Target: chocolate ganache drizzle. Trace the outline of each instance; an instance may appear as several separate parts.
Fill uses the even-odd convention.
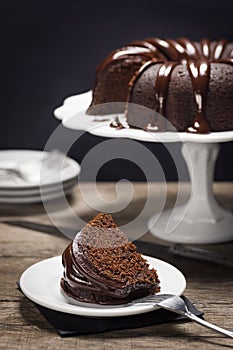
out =
[[[233,49],[225,56],[225,52],[227,45],[227,40],[223,39],[212,43],[209,39],[202,39],[199,44],[186,38],[180,38],[176,40],[153,38],[149,38],[141,41],[134,41],[127,46],[112,52],[98,68],[97,73],[106,67],[111,61],[124,59],[131,56],[140,56],[142,59],[140,68],[135,73],[129,82],[127,103],[129,103],[133,88],[137,80],[142,73],[152,65],[157,64],[161,64],[155,80],[155,101],[156,99],[155,111],[166,118],[166,104],[170,79],[174,68],[178,65],[186,65],[192,84],[196,108],[197,111],[192,125],[188,127],[187,132],[194,133],[209,133],[210,129],[206,120],[205,113],[210,76],[211,67],[211,63],[221,63],[233,65]],[[158,126],[158,131],[163,131],[165,127],[162,121]]]
[[[84,250],[83,250],[81,245],[78,245],[78,250],[74,249],[74,245],[70,244],[65,251],[63,255],[63,263],[65,267],[65,272],[64,279],[61,280],[61,285],[63,289],[66,293],[72,297],[85,302],[98,302],[104,304],[110,302],[114,304],[117,300],[117,303],[124,303],[130,300],[126,298],[130,292],[129,288],[127,289],[122,289],[122,284],[117,282],[109,281],[102,277],[97,275],[93,269],[89,264]],[[96,299],[92,299],[94,294]],[[102,296],[105,295],[105,298]]]
[[[127,289],[123,289],[121,283],[110,281],[102,277],[97,275],[89,265],[85,252],[82,248],[82,246],[78,244],[78,249],[74,248],[74,243],[69,245],[63,254],[62,258],[64,267],[65,267],[64,277],[61,281],[61,286],[67,295],[78,300],[85,302],[95,302],[103,304],[107,304],[110,303],[115,304],[128,302],[130,299],[127,298],[130,292],[130,285]]]

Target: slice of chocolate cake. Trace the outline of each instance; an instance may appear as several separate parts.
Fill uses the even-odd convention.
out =
[[[79,301],[91,303],[104,304],[122,304],[141,297],[159,292],[160,289],[158,276],[155,269],[150,269],[149,265],[139,252],[136,251],[136,246],[131,242],[127,238],[114,222],[111,215],[100,213],[94,219],[87,223],[81,232],[77,234],[74,240],[65,250],[62,256],[62,260],[64,268],[64,275],[61,281],[61,290],[64,295]]]

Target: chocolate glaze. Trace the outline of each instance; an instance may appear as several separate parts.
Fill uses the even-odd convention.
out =
[[[155,110],[166,118],[166,103],[170,81],[173,69],[177,65],[181,64],[186,65],[191,79],[197,111],[193,123],[187,130],[188,132],[199,133],[209,133],[210,129],[206,120],[205,113],[209,83],[211,63],[216,63],[233,64],[233,49],[228,55],[224,55],[227,45],[227,40],[223,39],[212,43],[209,39],[204,38],[198,44],[186,38],[180,38],[176,40],[155,38],[149,38],[144,40],[131,42],[128,46],[113,52],[107,57],[99,67],[97,71],[97,75],[102,70],[110,63],[115,60],[136,57],[141,57],[141,67],[135,73],[129,83],[128,96],[127,102],[130,102],[132,91],[137,80],[143,72],[153,64],[163,63],[155,80],[155,93],[156,101]],[[163,131],[165,127],[164,122],[157,122],[158,131]]]
[[[155,109],[159,114],[163,116],[166,115],[165,107],[166,105],[167,94],[172,71],[177,64],[177,62],[170,62],[168,61],[161,65],[159,69],[156,79],[155,88],[155,97],[157,105],[156,105]],[[158,131],[162,131],[166,130],[165,119],[160,117],[158,117],[156,126],[158,127]]]
[[[81,246],[79,246],[79,250],[76,249],[76,253],[74,256],[73,247],[71,243],[64,252],[62,257],[65,270],[64,272],[64,276],[61,280],[61,287],[66,294],[71,297],[77,300],[84,302],[95,302],[103,304],[115,304],[124,303],[128,302],[127,296],[130,291],[126,292],[124,289],[122,284],[118,283],[114,283],[98,276],[89,266],[86,258]]]
[[[196,61],[188,60],[187,65],[191,79],[197,108],[197,113],[194,120],[193,126],[188,128],[188,132],[206,133],[210,132],[209,127],[205,119],[205,109],[207,98],[207,92],[209,83],[210,69],[210,62],[206,59],[204,60],[200,60]]]
[[[118,130],[120,129],[124,129],[125,128],[121,122],[120,121],[119,117],[117,115],[114,120],[110,123],[110,127],[115,128]]]

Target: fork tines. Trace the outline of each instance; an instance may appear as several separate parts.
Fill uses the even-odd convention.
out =
[[[174,295],[170,294],[155,294],[153,295],[149,295],[132,301],[132,304],[154,303],[155,304],[160,302],[166,299],[174,297]]]

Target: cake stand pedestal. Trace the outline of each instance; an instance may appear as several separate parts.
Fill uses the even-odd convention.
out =
[[[113,116],[109,116],[108,121],[96,123],[96,117],[87,116],[85,112],[91,101],[91,91],[81,94],[72,96],[65,100],[62,106],[61,106],[54,111],[55,116],[60,119],[65,127],[75,130],[82,130],[94,135],[98,136],[114,138],[129,138],[140,141],[169,143],[170,142],[182,142],[182,153],[188,167],[191,183],[191,195],[188,203],[182,206],[176,206],[172,209],[163,211],[162,213],[153,215],[148,222],[148,226],[152,235],[164,240],[177,243],[210,244],[227,242],[233,240],[233,215],[218,204],[213,193],[213,176],[215,164],[220,147],[219,143],[233,141],[233,131],[221,132],[214,132],[207,135],[184,133],[165,132],[159,133],[150,133],[142,130],[130,129],[125,129],[117,130],[109,127],[109,122]]]
[[[182,206],[176,207],[170,210],[165,210],[160,216],[154,215],[149,221],[148,226],[151,233],[158,238],[168,241],[180,243],[205,244],[228,242],[233,240],[233,217],[231,213],[220,206],[215,199],[212,186],[214,169],[220,146],[218,143],[210,143],[184,142],[182,146],[182,153],[188,167],[191,183],[191,194],[189,202]]]

